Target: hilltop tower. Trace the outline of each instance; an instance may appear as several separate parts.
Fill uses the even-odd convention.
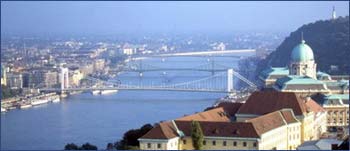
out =
[[[333,5],[332,18],[334,21],[336,18],[336,14],[335,7]]]

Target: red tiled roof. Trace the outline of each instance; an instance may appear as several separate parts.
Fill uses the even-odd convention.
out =
[[[284,125],[286,125],[287,124],[283,121],[284,119],[280,112],[281,111],[274,111],[276,112],[269,113],[265,115],[259,116],[259,117],[248,120],[247,121],[247,122],[251,122],[253,125],[258,134],[260,135],[269,131],[276,128],[280,127]]]
[[[204,136],[208,136],[227,137],[239,137],[258,138],[259,136],[256,132],[252,124],[251,123],[239,122],[232,123],[230,122],[214,122],[200,121],[201,128],[203,132]],[[176,121],[176,123],[179,129],[187,136],[191,136],[191,121]]]
[[[294,123],[299,121],[295,118],[295,117],[292,110],[284,110],[286,109],[280,111],[283,117],[287,123]]]
[[[252,123],[240,122],[235,123],[227,122],[217,122],[199,121],[204,136],[231,137],[257,138],[259,138],[258,134],[255,130]],[[171,122],[167,121],[169,122],[164,122],[155,127],[143,136],[142,135],[141,139],[170,139],[178,136],[174,126]],[[191,136],[191,128],[192,121],[175,121],[176,125],[177,126],[179,130],[183,132],[185,136]]]
[[[295,93],[288,92],[266,91],[262,92],[258,91],[260,92],[254,92],[248,99],[239,109],[237,113],[240,114],[250,114],[261,115],[276,111],[285,108],[291,108],[293,111],[295,115],[301,115],[306,112],[306,106],[302,99],[298,97]]]
[[[320,105],[310,98],[307,102],[306,100],[306,103],[305,103],[307,107],[307,109],[309,109],[315,113],[322,112],[326,111],[324,110],[326,109],[323,109]]]
[[[226,113],[227,113],[231,116],[234,116],[237,112],[239,108],[240,108],[243,103],[229,102],[222,102],[218,104],[218,107],[222,107]]]
[[[298,121],[293,114],[293,111],[290,109],[284,109],[280,110],[263,115],[252,119],[247,120],[246,122],[251,122],[258,133],[260,135],[269,131],[285,125],[291,123],[293,123],[298,122]]]
[[[220,107],[219,108],[215,108],[207,111],[201,112],[194,114],[186,116],[177,119],[175,120],[182,121],[193,121],[191,120],[200,121],[213,121],[230,122],[230,119],[224,110],[224,108]]]
[[[176,129],[174,127],[171,122],[161,122],[140,138],[147,139],[168,139],[172,138],[177,137]]]

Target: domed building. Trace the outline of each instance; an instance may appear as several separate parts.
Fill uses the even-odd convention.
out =
[[[300,43],[294,47],[291,53],[289,67],[270,67],[262,72],[259,76],[259,78],[263,84],[264,89],[273,89],[278,91],[287,92],[295,92],[303,96],[311,96],[317,93],[328,94],[349,94],[349,82],[344,80],[337,80],[333,79],[330,75],[324,72],[317,72],[317,65],[314,58],[314,53],[311,47],[302,39]]]
[[[305,42],[306,41],[302,40],[301,43],[294,47],[291,54],[291,60],[289,70],[290,71],[289,74],[291,75],[306,76],[316,79],[316,64],[314,60],[314,56],[313,51]]]
[[[327,123],[328,126],[347,126],[349,123],[349,79],[342,79],[336,78],[340,76],[332,76],[324,72],[316,71],[317,64],[315,63],[314,54],[312,48],[302,39],[300,43],[294,47],[291,53],[290,62],[289,67],[270,67],[262,72],[259,76],[259,78],[263,84],[263,90],[269,90],[284,92],[293,92],[303,97],[311,97],[315,99],[318,103],[330,113],[336,116],[328,116]],[[337,101],[333,101],[335,100],[331,98],[339,98],[339,96],[343,96]]]

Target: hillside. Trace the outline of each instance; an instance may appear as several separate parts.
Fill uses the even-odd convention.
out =
[[[282,66],[286,66],[289,64],[291,52],[294,46],[301,42],[301,32],[303,32],[306,43],[313,49],[315,60],[317,64],[317,70],[327,72],[331,74],[350,74],[350,61],[349,28],[349,16],[346,17],[340,17],[335,20],[324,20],[304,25],[295,31],[290,34],[281,44],[281,45],[264,60],[261,61],[258,65],[256,73],[260,73],[264,69],[269,66],[277,67]],[[331,70],[332,65],[338,66],[338,70]]]

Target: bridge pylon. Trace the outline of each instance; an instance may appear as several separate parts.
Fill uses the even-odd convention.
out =
[[[233,69],[228,69],[227,72],[227,91],[229,92],[233,92],[234,90],[233,75]]]

